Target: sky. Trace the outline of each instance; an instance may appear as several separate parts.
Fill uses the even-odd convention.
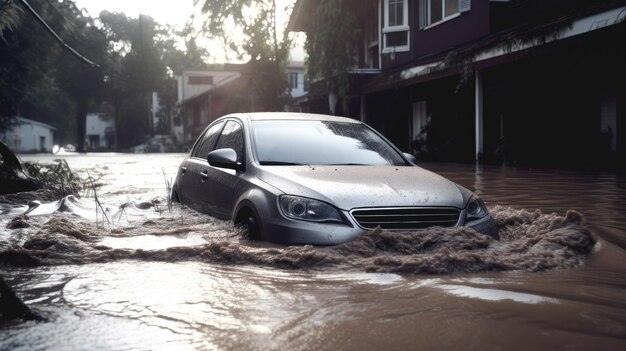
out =
[[[123,12],[128,16],[133,17],[137,17],[140,13],[154,18],[158,23],[174,25],[181,29],[183,28],[194,12],[196,12],[196,16],[201,16],[200,12],[194,8],[194,0],[88,0],[73,0],[79,8],[84,8],[93,17],[97,17],[102,10],[107,10],[111,12]],[[216,44],[209,41],[198,40],[198,44],[207,47],[212,54],[211,62],[235,61],[234,57],[228,57],[214,53],[222,53],[223,49],[214,47]],[[291,55],[292,60],[297,61],[304,61],[304,51],[302,46],[302,40],[298,40],[299,44],[292,50]],[[278,24],[287,22],[290,14],[283,11],[279,11],[277,20]],[[280,9],[284,8],[287,4],[295,2],[295,0],[277,0],[277,7]]]
[[[92,17],[97,17],[102,10],[107,10],[111,12],[124,12],[127,16],[136,17],[141,13],[153,17],[158,23],[176,25],[182,28],[193,13],[194,9],[193,0],[108,0],[104,1],[100,0],[73,0],[79,8],[85,8]]]

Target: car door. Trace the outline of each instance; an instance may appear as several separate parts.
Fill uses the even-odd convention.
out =
[[[182,179],[179,196],[181,203],[200,212],[214,214],[208,206],[208,204],[202,193],[206,186],[206,171],[208,167],[207,154],[213,150],[225,123],[221,121],[208,128],[195,145],[187,161],[180,170]]]
[[[208,206],[213,210],[216,216],[225,219],[229,219],[233,210],[237,187],[240,183],[240,179],[243,174],[241,171],[230,169],[208,166],[206,170],[208,179],[203,185],[202,191],[204,199],[208,200]],[[245,156],[244,133],[242,124],[235,120],[228,120],[222,130],[214,150],[226,148],[232,148],[237,154],[238,160],[241,164],[245,164]]]

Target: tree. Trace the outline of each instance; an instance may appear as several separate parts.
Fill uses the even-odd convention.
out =
[[[173,76],[174,72],[187,65],[204,66],[203,60],[208,54],[196,45],[195,40],[188,30],[178,33],[172,27],[162,26],[149,17],[130,18],[123,14],[103,12],[97,22],[77,8],[74,2],[67,0],[30,0],[29,4],[63,41],[82,55],[96,61],[100,66],[94,68],[60,45],[51,34],[29,12],[20,10],[12,0],[0,0],[0,129],[8,128],[10,117],[18,115],[51,124],[58,128],[56,138],[62,143],[76,142],[79,150],[83,150],[85,138],[85,118],[89,111],[99,110],[100,103],[104,101],[114,105],[119,141],[122,148],[142,143],[152,131],[149,99],[152,92],[157,91],[165,107],[171,110],[176,100],[176,83]],[[185,40],[187,49],[178,49],[181,36]]]
[[[65,26],[67,33],[65,42],[76,50],[86,56],[95,59],[101,63],[96,67],[89,65],[66,51],[59,55],[54,63],[54,71],[56,72],[58,85],[74,102],[74,115],[76,135],[77,151],[81,152],[85,151],[86,116],[90,109],[98,105],[102,98],[104,83],[103,65],[105,61],[107,52],[107,41],[104,32],[97,27],[91,17],[84,16],[74,3],[70,1],[65,1],[56,7],[60,14],[61,20],[65,20],[70,27]]]
[[[84,122],[86,107],[97,94],[101,77],[96,70],[62,47],[31,13],[23,13],[17,22],[12,22],[11,26],[5,26],[0,44],[0,116],[6,119],[19,114],[37,120],[55,125],[62,141],[75,140],[79,142],[84,139],[84,128],[74,129],[76,125]],[[65,38],[66,43],[92,57],[100,57],[107,47],[102,36],[94,25],[92,19],[84,16],[71,1],[50,1],[36,0],[29,3],[41,18],[60,36]],[[2,127],[7,127],[6,121],[2,121]],[[23,12],[14,9],[14,13]]]
[[[123,149],[144,142],[147,137],[156,131],[168,132],[164,125],[153,127],[150,106],[151,93],[156,91],[165,110],[165,117],[172,110],[177,98],[176,81],[173,76],[186,66],[205,67],[204,59],[209,53],[197,46],[195,38],[187,28],[179,33],[171,26],[161,25],[148,16],[129,17],[122,13],[102,11],[99,18],[109,44],[109,50],[106,71],[107,99],[115,107],[118,147]],[[185,49],[179,49],[181,38],[185,43]]]
[[[144,142],[146,137],[153,133],[152,119],[150,111],[150,101],[151,93],[160,89],[166,78],[166,69],[163,60],[163,53],[156,44],[156,37],[162,32],[162,28],[150,17],[142,15],[136,18],[129,17],[122,13],[115,13],[103,11],[99,17],[109,42],[109,61],[107,71],[108,98],[112,103],[115,109],[118,147],[125,148]]]
[[[178,98],[177,93],[177,81],[174,75],[180,75],[184,67],[203,68],[208,67],[206,60],[209,56],[207,50],[198,46],[194,35],[190,27],[187,27],[178,33],[174,28],[167,26],[166,29],[168,36],[161,36],[161,39],[156,44],[163,53],[163,60],[166,67],[166,71],[167,75],[166,79],[158,91],[161,103],[166,115],[170,115]],[[181,39],[185,41],[185,46],[184,50],[178,49]],[[159,132],[164,133],[165,129]],[[161,128],[166,127],[162,125]]]
[[[242,58],[249,58],[246,72],[247,82],[244,87],[245,93],[252,97],[252,101],[248,107],[251,110],[269,111],[282,109],[288,97],[288,83],[284,74],[284,69],[287,63],[291,41],[285,28],[280,28],[283,34],[279,40],[279,30],[277,22],[277,9],[276,0],[203,0],[201,11],[208,16],[202,29],[211,36],[223,38],[223,45]],[[238,33],[242,34],[242,38],[237,38]]]
[[[325,79],[327,92],[335,94],[344,105],[344,111],[348,110],[347,101],[349,86],[349,70],[356,66],[357,54],[356,45],[359,33],[352,12],[347,6],[348,2],[344,0],[319,0],[313,14],[307,34],[306,49],[308,55],[307,66],[309,79]]]
[[[48,56],[44,53],[52,49],[50,43],[44,39],[39,28],[30,17],[21,15],[21,9],[12,1],[4,3],[0,15],[1,22],[0,27],[2,37],[0,41],[0,129],[8,128],[11,118],[18,114],[22,102],[29,89],[29,82],[38,81],[44,78],[46,60]],[[40,57],[39,63],[35,64],[37,57]],[[27,24],[22,27],[23,22]]]
[[[0,5],[0,40],[4,40],[4,31],[7,30],[12,31],[19,23],[20,15],[22,11],[20,7],[15,4],[13,0],[4,0]]]

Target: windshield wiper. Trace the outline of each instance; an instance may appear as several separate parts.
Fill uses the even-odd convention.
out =
[[[281,161],[262,161],[261,160],[260,165],[292,165],[303,166],[308,164],[297,163],[295,162]]]

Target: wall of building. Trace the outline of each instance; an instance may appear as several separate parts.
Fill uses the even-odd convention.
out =
[[[619,30],[603,30],[544,46],[536,56],[505,65],[496,66],[484,70],[485,114],[484,120],[485,132],[485,156],[497,162],[504,161],[509,164],[554,167],[608,169],[622,167],[624,154],[620,146],[624,140],[624,132],[620,128],[625,112],[619,108],[620,97],[626,94],[623,78],[626,74],[623,63],[626,58],[626,50],[617,45],[607,47],[604,43],[617,42],[622,34]]]
[[[417,58],[442,51],[463,43],[465,43],[489,34],[489,0],[471,0],[471,11],[461,13],[456,17],[427,28],[419,30],[419,11],[413,11],[412,40],[412,58]],[[417,1],[412,2],[416,5]]]
[[[16,152],[51,152],[54,141],[54,132],[52,127],[45,124],[23,119],[19,119],[18,124],[0,135],[4,143],[10,148]]]
[[[237,78],[241,75],[239,72],[230,71],[208,70],[184,70],[181,75],[177,77],[178,81],[178,100],[179,102],[193,97],[205,92],[217,86],[219,86]],[[211,78],[205,82],[211,82],[206,84],[198,83],[194,83],[193,78],[209,77]]]
[[[490,33],[490,2],[486,0],[471,0],[471,10],[460,13],[447,19],[420,29],[420,17],[419,0],[408,0],[410,35],[409,40],[410,46],[409,51],[385,53],[381,55],[382,68],[387,69],[409,63],[413,60],[441,52],[458,45],[486,36]],[[382,10],[380,20],[384,24],[384,0],[380,0]]]
[[[88,146],[90,150],[105,149],[109,149],[114,148],[114,138],[115,122],[114,118],[104,119],[100,113],[89,113],[86,117],[86,136],[88,140]]]
[[[290,83],[291,91],[291,96],[295,98],[303,96],[306,93],[304,81],[305,77],[304,67],[294,68],[296,67],[288,67],[287,70],[287,78]],[[294,83],[293,76],[297,77]]]

